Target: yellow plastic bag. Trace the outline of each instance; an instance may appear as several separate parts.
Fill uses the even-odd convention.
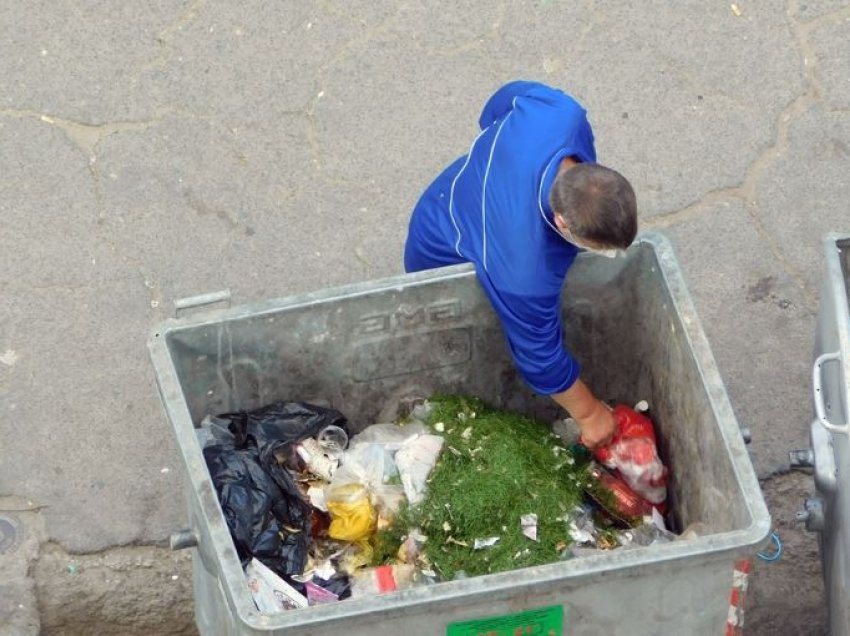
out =
[[[334,539],[355,542],[366,539],[372,535],[376,528],[377,514],[370,501],[368,492],[362,484],[352,483],[334,489],[327,500],[326,504],[331,517],[329,536]]]

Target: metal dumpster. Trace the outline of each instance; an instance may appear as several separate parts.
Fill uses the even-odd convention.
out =
[[[831,233],[824,237],[826,270],[821,291],[817,324],[812,384],[815,416],[810,426],[810,449],[792,453],[792,466],[812,466],[817,494],[808,498],[798,518],[805,521],[807,529],[818,532],[830,621],[830,633],[834,636],[850,636],[850,495],[846,477],[850,472],[850,300],[850,234]]]
[[[456,623],[554,606],[564,634],[722,634],[726,626],[735,559],[748,554],[769,534],[770,520],[726,392],[669,243],[659,234],[644,234],[622,259],[580,256],[570,273],[563,297],[567,344],[584,365],[586,381],[601,398],[629,403],[647,398],[658,425],[662,454],[671,467],[670,498],[679,528],[698,521],[708,524],[710,532],[697,539],[594,556],[268,616],[255,609],[193,429],[206,414],[257,407],[277,399],[325,400],[348,415],[355,431],[373,423],[383,407],[408,394],[425,395],[438,391],[474,394],[495,405],[552,421],[558,414],[549,398],[532,395],[515,372],[496,318],[469,265],[402,276],[164,322],[152,332],[149,345],[161,396],[187,468],[186,493],[190,531],[182,535],[183,545],[197,543],[193,558],[196,620],[202,634],[370,635],[474,633]]]

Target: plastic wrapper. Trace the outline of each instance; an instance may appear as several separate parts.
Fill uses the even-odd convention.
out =
[[[593,521],[593,512],[591,508],[584,505],[574,507],[572,513],[567,516],[568,530],[570,537],[575,545],[595,545],[598,535],[598,530]]]
[[[625,547],[634,546],[646,546],[671,542],[677,539],[676,535],[651,523],[643,524],[631,530],[622,533],[620,539],[621,544]]]
[[[362,484],[351,483],[333,490],[327,496],[326,502],[331,518],[328,534],[332,539],[355,542],[367,539],[376,530],[377,514],[371,503],[367,489]]]
[[[651,421],[648,417],[625,406],[621,405],[614,408],[614,413],[617,423],[617,431],[610,444],[595,451],[596,458],[609,469],[616,470],[633,491],[652,504],[661,505],[666,499],[666,484],[668,471],[658,456],[655,432]]]
[[[306,595],[309,604],[310,606],[329,603],[339,601],[339,596],[311,581],[304,583]]]
[[[255,411],[224,414],[204,421],[203,452],[238,554],[244,566],[255,556],[282,577],[301,573],[306,561],[312,522],[312,507],[304,500],[291,475],[276,459],[276,455],[288,453],[296,442],[316,435],[329,424],[347,429],[346,419],[340,413],[331,409],[294,402],[277,402]]]
[[[405,564],[398,565],[386,565],[362,570],[353,577],[352,586],[352,597],[356,598],[391,592],[409,588],[414,585],[415,567]]]

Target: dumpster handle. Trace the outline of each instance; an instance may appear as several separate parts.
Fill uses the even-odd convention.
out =
[[[230,308],[231,298],[231,293],[229,289],[226,289],[218,291],[175,300],[174,305],[175,316],[176,318],[180,311],[191,309],[217,303],[224,302]]]
[[[840,361],[840,351],[837,352],[821,354],[816,360],[813,367],[812,375],[813,393],[814,403],[817,419],[824,428],[831,432],[848,434],[848,427],[845,425],[838,426],[829,422],[826,417],[822,391],[822,377],[821,370],[823,365],[828,362],[835,361]]]
[[[198,546],[198,539],[197,535],[193,529],[189,528],[174,532],[170,535],[169,542],[171,550],[175,551]]]

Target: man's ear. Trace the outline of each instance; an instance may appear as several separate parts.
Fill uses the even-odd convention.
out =
[[[561,215],[556,212],[553,216],[554,222],[557,228],[562,231],[566,230],[568,228],[567,224]]]

